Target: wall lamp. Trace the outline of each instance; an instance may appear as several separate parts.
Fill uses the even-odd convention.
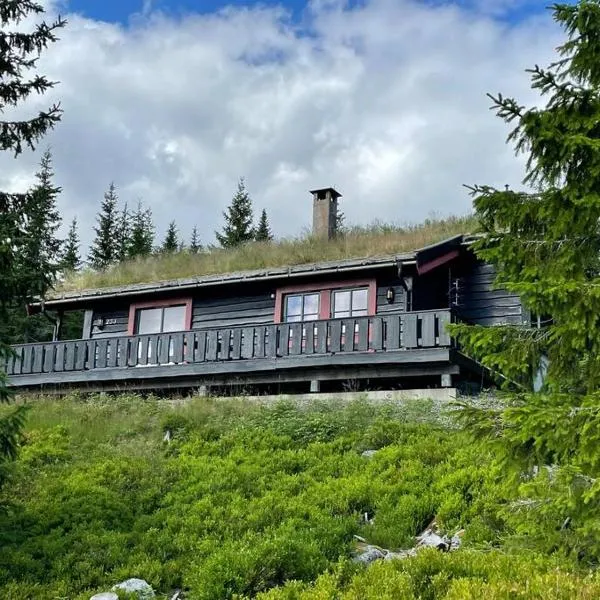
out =
[[[395,295],[395,291],[393,287],[388,288],[388,289],[386,293],[386,299],[388,303],[388,304],[392,304],[394,301]]]

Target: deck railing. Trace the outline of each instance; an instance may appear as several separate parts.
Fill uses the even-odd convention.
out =
[[[280,358],[307,355],[325,355],[335,353],[404,351],[420,348],[448,347],[452,343],[445,327],[452,317],[449,309],[355,318],[325,320],[301,323],[286,323],[143,335],[19,345],[13,346],[14,354],[6,360],[5,371],[10,376],[77,371],[96,369],[157,366],[234,360]]]

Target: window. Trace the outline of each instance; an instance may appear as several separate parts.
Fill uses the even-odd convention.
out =
[[[333,296],[331,304],[331,318],[340,318],[368,316],[368,288],[361,288],[359,289],[333,291]]]
[[[376,311],[376,299],[377,289],[375,280],[359,280],[342,282],[333,284],[287,287],[278,290],[276,295],[275,322],[302,322],[328,319],[333,318],[347,318],[374,315]]]
[[[134,303],[130,305],[128,325],[128,335],[138,335],[184,331],[191,329],[192,298],[177,298],[179,299],[157,301],[142,303]]]
[[[134,332],[137,334],[145,334],[181,331],[186,329],[186,304],[173,306],[152,308],[142,308],[136,310],[135,319],[135,327]]]
[[[320,293],[309,293],[307,294],[291,294],[285,296],[284,319],[285,322],[297,322],[310,321],[319,319],[320,311]]]

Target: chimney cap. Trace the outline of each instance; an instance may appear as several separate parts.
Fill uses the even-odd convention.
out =
[[[309,190],[312,195],[316,194],[320,197],[325,198],[326,194],[326,192],[330,192],[332,198],[335,199],[342,197],[342,194],[340,193],[332,187],[328,187],[326,188],[321,188],[313,190]]]

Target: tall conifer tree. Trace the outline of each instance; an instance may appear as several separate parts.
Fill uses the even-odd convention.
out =
[[[111,182],[110,186],[104,196],[100,211],[97,217],[97,225],[94,229],[96,236],[91,245],[88,261],[91,267],[97,270],[101,270],[105,269],[116,261],[118,257],[118,250],[117,237],[119,222],[117,211],[118,198],[115,185]]]
[[[152,213],[150,209],[145,209],[141,201],[139,201],[137,210],[132,217],[131,234],[129,250],[129,257],[132,258],[149,256],[152,252],[154,243],[154,226],[152,218]]]
[[[78,230],[77,218],[74,218],[71,223],[63,249],[63,257],[61,267],[64,272],[75,272],[81,268],[80,241]]]
[[[189,249],[191,253],[195,254],[201,251],[203,247],[200,241],[200,238],[198,233],[197,226],[194,226],[191,237],[190,242]]]
[[[260,218],[258,226],[256,229],[255,238],[256,241],[272,241],[273,237],[270,227],[267,214],[266,209],[263,209]]]
[[[180,246],[177,229],[175,221],[171,221],[168,227],[161,249],[162,253],[173,253],[179,250]]]
[[[131,243],[131,215],[128,209],[127,203],[126,202],[117,221],[116,230],[116,259],[119,263],[125,260],[129,257],[129,247]]]
[[[498,285],[518,294],[535,322],[491,327],[460,325],[454,327],[463,351],[501,375],[507,390],[501,403],[490,410],[466,405],[461,413],[471,428],[493,444],[503,462],[505,479],[516,466],[514,481],[527,506],[536,506],[536,511],[525,511],[517,528],[525,535],[537,535],[539,544],[563,545],[592,561],[600,558],[595,532],[583,525],[596,514],[600,491],[600,448],[597,443],[600,421],[600,184],[600,0],[583,0],[575,4],[554,5],[554,19],[564,28],[569,39],[559,48],[560,60],[546,68],[536,67],[530,71],[533,87],[545,97],[540,109],[522,107],[513,97],[490,96],[499,118],[515,125],[509,137],[517,151],[528,154],[526,180],[532,191],[499,190],[489,186],[474,186],[474,204],[483,235],[474,245],[478,256],[496,266]]]
[[[28,79],[27,73],[36,67],[37,59],[48,46],[57,40],[57,31],[67,23],[60,17],[52,23],[40,22],[33,26],[33,30],[23,31],[22,20],[45,12],[42,5],[28,0],[7,0],[0,3],[0,45],[2,49],[0,64],[0,115],[5,118],[0,120],[0,150],[21,154],[24,145],[34,150],[39,140],[60,121],[62,112],[59,105],[54,105],[27,119],[7,119],[11,109],[17,108],[32,95],[44,93],[56,84],[41,74]],[[8,318],[6,312],[9,306],[18,300],[25,302],[31,298],[30,290],[25,289],[18,264],[19,242],[22,238],[28,219],[26,208],[29,203],[27,195],[0,193],[0,322]],[[26,407],[22,405],[11,412],[3,414],[0,418],[0,463],[16,454]],[[0,368],[0,402],[7,402],[10,398],[4,374]],[[5,340],[0,338],[0,365],[9,352]]]
[[[222,232],[215,232],[217,240],[223,248],[230,248],[239,246],[250,241],[254,240],[255,234],[253,223],[253,212],[251,199],[246,189],[244,179],[240,178],[238,185],[238,189],[232,200],[231,204],[223,214],[225,221]]]

